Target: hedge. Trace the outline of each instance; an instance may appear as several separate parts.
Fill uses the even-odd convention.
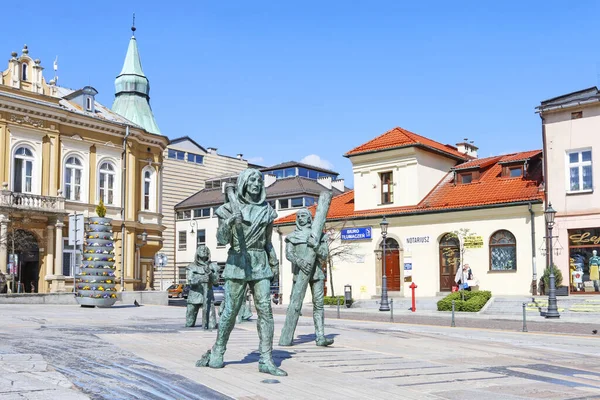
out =
[[[455,311],[470,312],[479,312],[491,297],[491,291],[458,291],[450,294],[437,303],[437,307],[438,311],[452,311],[452,300],[455,300]],[[465,300],[461,300],[463,295]]]
[[[345,304],[345,297],[343,296],[334,296],[336,297],[330,296],[326,296],[328,297],[324,297],[324,305],[335,305],[339,304],[337,302],[338,297],[340,299],[339,302],[340,306],[346,305]],[[353,300],[351,300],[351,305],[353,302]]]

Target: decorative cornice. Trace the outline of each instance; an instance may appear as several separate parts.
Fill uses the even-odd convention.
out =
[[[40,119],[36,119],[32,118],[27,115],[22,116],[14,114],[10,114],[10,120],[11,122],[15,122],[20,124],[24,124],[31,125],[35,127],[42,128],[44,127],[44,121]]]

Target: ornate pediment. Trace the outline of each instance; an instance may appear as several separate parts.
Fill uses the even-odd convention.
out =
[[[30,125],[35,127],[42,128],[44,127],[44,121],[40,119],[38,119],[32,118],[27,115],[22,116],[14,114],[10,114],[10,121],[16,123]]]

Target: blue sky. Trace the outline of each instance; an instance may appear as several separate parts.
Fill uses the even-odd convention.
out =
[[[53,76],[52,62],[58,55],[59,85],[75,88],[90,84],[99,91],[98,100],[112,106],[115,76],[120,72],[130,36],[131,14],[136,13],[137,38],[145,73],[151,81],[151,104],[160,129],[171,138],[188,135],[206,147],[216,147],[222,155],[240,154],[265,166],[313,155],[342,175],[352,187],[351,163],[342,154],[397,125],[446,144],[454,144],[467,137],[480,148],[480,156],[541,148],[541,124],[533,109],[542,100],[598,84],[600,53],[597,25],[599,1],[500,1],[413,2],[393,1],[195,1],[165,2],[108,0],[67,4],[31,1],[24,15],[21,2],[6,2],[0,32],[0,49],[8,60],[12,51],[20,51],[25,42],[33,58],[41,58],[47,81]]]

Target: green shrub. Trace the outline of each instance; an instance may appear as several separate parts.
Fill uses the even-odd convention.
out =
[[[96,208],[96,212],[98,216],[98,217],[103,218],[105,217],[107,211],[105,206],[102,200],[101,199],[97,207]]]
[[[554,270],[555,282],[555,288],[558,288],[561,284],[563,279],[562,274],[560,270],[557,266],[553,264],[552,266]],[[543,282],[544,282],[545,288],[546,293],[548,293],[550,286],[550,272],[549,268],[545,268],[542,278]]]
[[[491,291],[463,291],[461,292],[455,292],[448,295],[437,303],[437,307],[438,311],[452,311],[452,300],[455,300],[455,311],[470,312],[479,312],[491,297]],[[464,302],[462,299],[464,294]]]
[[[326,296],[328,297],[324,297],[324,305],[338,305],[337,300],[339,297],[339,303],[341,306],[345,305],[345,297],[343,296],[334,296],[336,297],[330,296]],[[353,301],[354,300],[351,300],[351,305]]]

